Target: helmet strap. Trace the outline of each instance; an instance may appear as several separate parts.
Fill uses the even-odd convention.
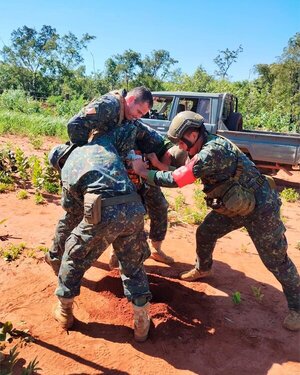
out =
[[[199,140],[200,136],[200,132],[199,132],[197,137],[195,141],[193,142],[192,142],[187,139],[183,137],[181,140],[183,142],[184,142],[187,147],[187,150],[185,151],[189,152],[191,149],[196,143]]]

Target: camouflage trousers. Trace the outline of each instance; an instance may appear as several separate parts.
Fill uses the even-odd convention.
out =
[[[287,254],[287,243],[284,224],[280,218],[280,203],[278,198],[273,200],[272,204],[267,204],[257,208],[249,215],[245,217],[238,217],[230,218],[212,211],[206,217],[202,224],[197,228],[196,235],[196,248],[197,258],[195,267],[200,270],[207,271],[213,266],[212,254],[218,239],[232,231],[242,227],[246,228],[255,246],[262,261],[266,267],[276,278],[281,284],[288,303],[289,309],[293,310],[300,311],[300,278],[297,269]]]
[[[151,186],[145,186],[139,191],[150,219],[150,229],[149,238],[154,241],[163,241],[167,233],[168,217],[168,203],[159,187]],[[66,238],[67,239],[72,231],[81,221],[83,217],[83,206],[71,197],[66,189],[63,188],[61,202],[62,206],[66,211],[57,224],[53,241],[50,251],[51,258],[62,259],[64,251]]]
[[[96,225],[88,224],[84,219],[74,228],[65,243],[65,248],[59,273],[59,278],[58,287],[55,292],[58,297],[71,298],[80,294],[80,285],[84,274],[107,248],[111,243],[119,260],[122,281],[125,295],[130,301],[143,297],[150,301],[151,297],[147,276],[144,269],[143,262],[149,257],[150,252],[143,229],[144,225],[144,210],[141,204],[134,203],[121,204],[113,206],[104,207],[102,211],[102,218],[100,223]]]
[[[74,228],[80,223],[83,218],[83,204],[74,199],[68,192],[66,189],[62,189],[61,205],[66,211],[61,218],[60,218],[56,227],[55,233],[52,245],[49,252],[52,259],[57,259],[61,260],[65,249],[65,242],[71,233]]]
[[[154,241],[164,241],[167,232],[168,220],[168,203],[163,194],[160,188],[161,187],[145,185],[138,191],[142,198],[146,208],[148,214],[150,219],[150,229],[149,238]]]

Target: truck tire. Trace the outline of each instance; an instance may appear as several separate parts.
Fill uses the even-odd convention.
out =
[[[225,123],[225,124],[228,129],[228,130],[235,131],[242,131],[243,119],[241,113],[235,112],[231,112],[228,117]]]

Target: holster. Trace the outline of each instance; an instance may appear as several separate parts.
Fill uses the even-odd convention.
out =
[[[84,196],[84,220],[90,224],[97,224],[101,222],[101,194],[87,193]]]

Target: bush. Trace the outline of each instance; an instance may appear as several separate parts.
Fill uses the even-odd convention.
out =
[[[298,201],[300,197],[299,193],[295,190],[291,188],[284,188],[280,194],[280,197],[284,200],[292,203]]]

